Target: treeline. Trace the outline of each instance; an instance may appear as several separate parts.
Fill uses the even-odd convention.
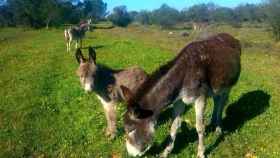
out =
[[[119,6],[114,8],[112,13],[108,17],[115,25],[122,26],[126,26],[133,22],[138,23],[144,25],[158,25],[162,28],[171,28],[178,24],[187,23],[209,23],[207,24],[216,23],[223,23],[230,24],[234,26],[241,26],[241,24],[245,22],[250,23],[269,23],[273,31],[273,34],[276,40],[280,40],[280,0],[266,0],[260,4],[243,4],[233,8],[224,7],[218,6],[212,3],[195,5],[189,8],[184,9],[180,11],[165,4],[164,4],[159,8],[152,11],[143,10],[138,12],[134,11],[128,12],[126,6]]]
[[[134,11],[128,12],[125,6],[121,6],[114,8],[113,13],[108,18],[117,25],[121,26],[125,26],[132,22],[135,22],[146,25],[151,24],[155,24],[165,28],[169,28],[179,23],[186,22],[196,22],[219,23],[229,23],[236,24],[244,22],[263,22],[267,20],[267,16],[264,4],[254,5],[256,4],[247,4],[241,5],[235,8],[220,7],[212,3],[204,4],[195,5],[189,8],[180,11],[165,4],[164,4],[158,9],[152,11],[148,11],[144,10],[139,12]]]
[[[220,7],[212,3],[195,5],[189,8],[180,11],[165,4],[164,4],[159,8],[152,11],[147,11],[143,10],[138,12],[134,11],[128,12],[126,6],[119,6],[114,8],[112,13],[107,17],[107,4],[101,0],[39,0],[0,0],[0,26],[28,26],[38,28],[52,26],[56,26],[67,23],[77,23],[82,19],[86,19],[91,18],[96,21],[107,18],[113,22],[115,25],[122,26],[126,26],[132,22],[136,22],[144,25],[155,24],[167,28],[171,27],[179,23],[186,22],[205,22],[212,23],[219,22],[231,23],[254,22],[262,22],[268,19],[264,4],[255,5],[253,4],[249,4],[241,5],[235,8]]]
[[[90,18],[97,21],[105,18],[107,11],[106,13],[107,8],[107,4],[100,0],[86,0],[82,1],[76,0],[9,0],[3,1],[0,0],[0,26],[27,26],[35,28],[39,28],[53,26],[58,26],[62,24],[68,24],[66,23],[73,24],[78,23],[82,20],[86,20],[86,19]]]
[[[39,28],[53,26],[60,26],[64,24],[76,24],[82,21],[90,18],[96,22],[100,20],[110,20],[115,25],[124,27],[132,23],[137,23],[145,25],[158,25],[164,28],[171,28],[178,24],[185,23],[199,22],[212,23],[226,23],[236,25],[246,22],[254,23],[256,22],[260,23],[265,22],[270,24],[273,30],[276,39],[280,40],[280,0],[265,0],[264,3],[258,4],[246,4],[240,5],[234,8],[221,7],[212,3],[195,5],[189,8],[184,9],[180,11],[165,4],[164,4],[159,8],[152,11],[143,10],[138,12],[136,11],[127,11],[126,6],[119,6],[114,8],[110,15],[107,11],[107,4],[102,0],[0,0],[0,27],[15,26],[27,26],[35,28]]]

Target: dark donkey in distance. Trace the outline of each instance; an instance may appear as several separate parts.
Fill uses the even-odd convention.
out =
[[[221,132],[221,120],[223,109],[229,94],[231,88],[235,85],[239,78],[241,67],[240,63],[241,49],[240,42],[229,34],[223,33],[210,37],[204,40],[191,43],[184,48],[173,60],[162,66],[147,79],[141,86],[135,94],[127,87],[121,86],[124,95],[128,105],[124,120],[126,136],[126,147],[130,156],[141,156],[149,149],[154,133],[154,127],[161,111],[171,104],[178,100],[182,100],[186,104],[194,103],[196,116],[196,128],[198,135],[198,149],[197,157],[201,158],[205,157],[204,137],[205,127],[203,116],[207,97],[213,97],[214,101],[214,108],[212,116],[212,124],[215,125],[217,132]],[[171,152],[174,146],[177,130],[180,126],[182,121],[180,116],[184,110],[184,106],[174,106],[175,118],[172,124],[170,133],[171,141],[167,146],[160,157],[167,157]]]
[[[89,60],[85,59],[82,53],[81,49],[77,49],[76,54],[76,58],[79,64],[79,67],[77,71],[77,75],[79,76],[81,85],[86,92],[94,91],[101,102],[103,106],[107,121],[107,126],[106,135],[110,136],[110,138],[114,138],[116,131],[116,103],[123,100],[123,96],[121,92],[120,85],[124,85],[130,88],[134,93],[138,89],[143,82],[147,79],[147,75],[144,70],[137,67],[133,67],[126,69],[120,70],[116,70],[112,69],[100,64],[96,64],[96,54],[95,50],[91,47],[89,47]]]

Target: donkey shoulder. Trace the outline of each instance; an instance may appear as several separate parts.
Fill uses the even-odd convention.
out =
[[[131,68],[124,69],[120,71],[116,74],[115,75],[116,81],[116,85],[118,86],[123,85],[129,88],[133,91],[135,91],[139,88],[141,84],[145,82],[148,77],[148,74],[142,69],[138,67],[129,67]]]

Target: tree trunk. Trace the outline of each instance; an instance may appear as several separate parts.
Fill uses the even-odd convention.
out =
[[[46,24],[46,29],[49,29],[50,19],[47,19]]]

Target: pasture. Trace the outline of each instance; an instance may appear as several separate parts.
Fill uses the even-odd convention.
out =
[[[118,134],[114,140],[109,140],[105,135],[106,121],[101,104],[94,94],[85,94],[80,85],[79,80],[75,72],[78,66],[73,53],[67,53],[62,29],[40,30],[6,28],[0,30],[0,157],[68,157],[76,157],[117,158],[128,157],[124,145],[124,133],[122,116],[126,110],[123,104],[118,106]],[[280,157],[280,44],[273,41],[268,30],[262,27],[246,26],[242,28],[233,28],[229,26],[219,26],[211,28],[211,32],[228,32],[240,40],[243,46],[242,55],[242,71],[239,82],[232,91],[229,101],[225,109],[223,122],[226,133],[222,136],[218,136],[208,130],[205,139],[207,157],[224,158],[239,158],[243,157],[250,158],[275,158]],[[101,63],[114,68],[125,68],[129,66],[138,65],[150,73],[176,55],[186,44],[194,39],[195,33],[187,37],[181,37],[178,30],[171,35],[167,32],[154,27],[131,26],[127,28],[98,29],[93,32],[88,32],[84,44],[94,46],[97,53],[97,63]],[[174,150],[169,157],[184,157],[191,158],[196,157],[197,141],[197,136],[194,124],[194,107],[189,104],[183,118],[184,122],[177,136]],[[169,130],[172,120],[172,109],[166,109],[161,116],[156,132],[155,144],[145,156],[154,157],[162,151],[168,139]],[[210,120],[213,102],[209,98],[205,116],[207,124]]]

